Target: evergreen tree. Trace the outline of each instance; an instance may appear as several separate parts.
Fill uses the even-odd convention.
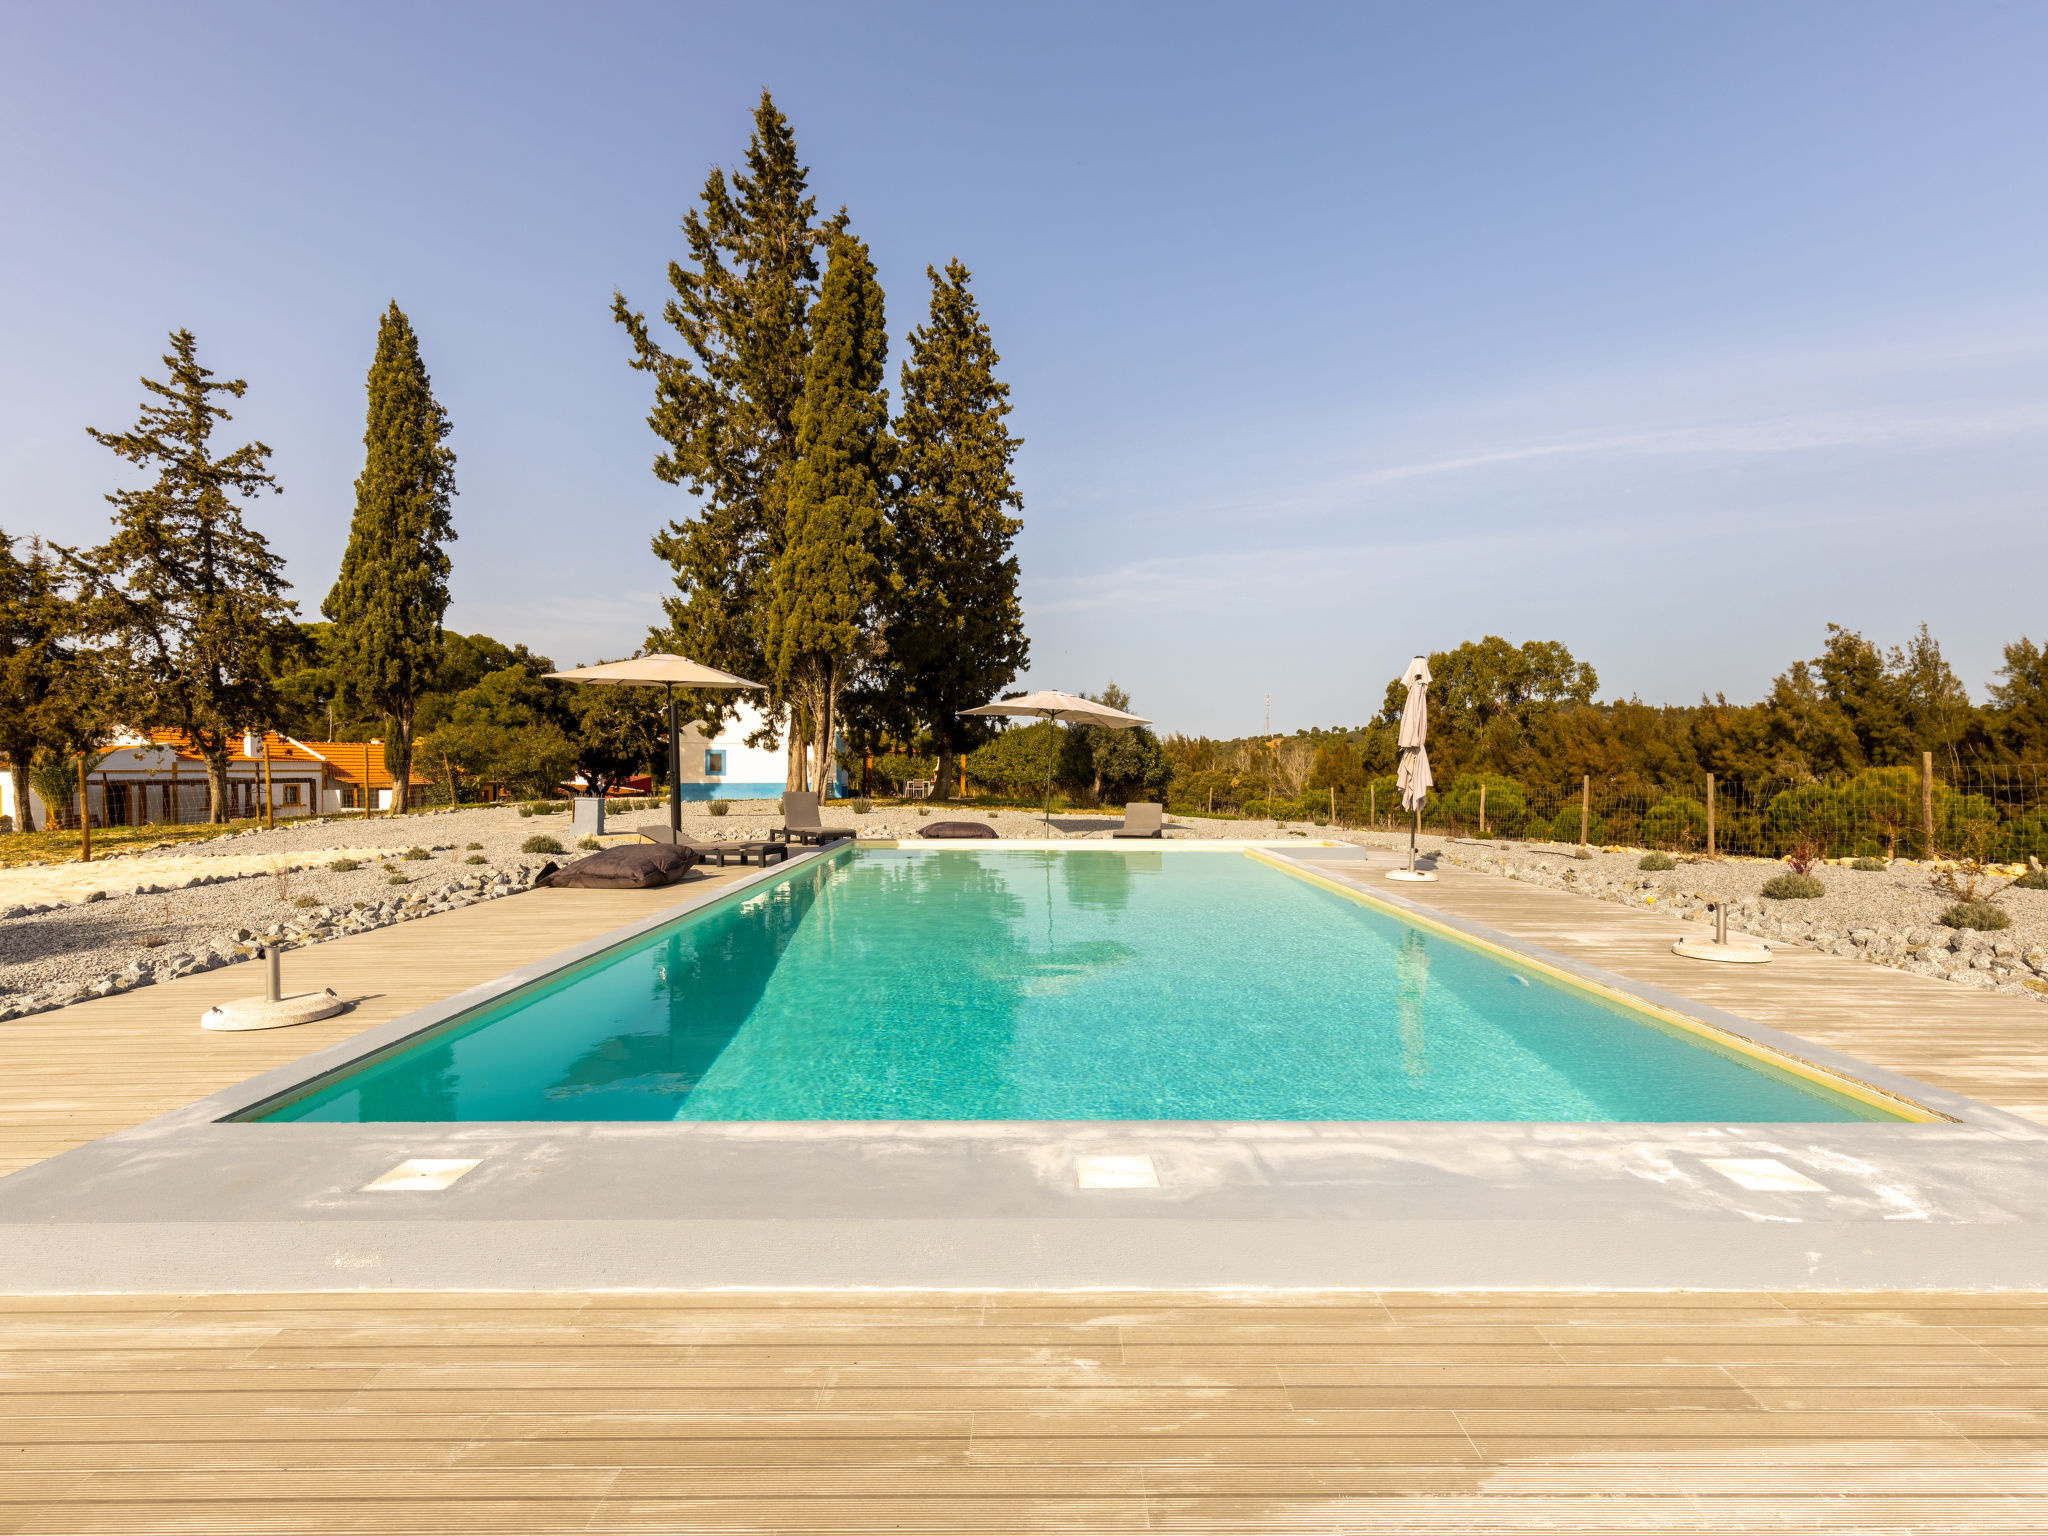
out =
[[[219,381],[196,361],[196,340],[183,329],[172,333],[168,382],[141,380],[156,402],[144,402],[135,428],[116,434],[87,429],[93,438],[130,463],[157,470],[153,485],[109,495],[116,530],[108,542],[84,555],[63,551],[89,579],[92,593],[84,616],[92,632],[112,638],[111,653],[123,659],[119,683],[124,710],[138,723],[172,726],[187,734],[207,765],[212,819],[227,820],[227,762],[230,743],[246,729],[267,727],[279,707],[266,660],[296,608],[284,596],[283,562],[245,521],[238,500],[280,490],[267,466],[271,450],[258,440],[215,458],[208,444],[216,423],[233,419],[212,397],[244,395],[245,380]]]
[[[673,293],[662,315],[684,344],[677,354],[656,342],[644,317],[615,292],[612,314],[631,336],[634,368],[653,375],[656,401],[647,423],[666,447],[653,464],[660,480],[685,487],[700,499],[699,510],[656,535],[651,546],[674,569],[677,595],[664,601],[667,625],[650,633],[649,644],[758,680],[771,671],[766,631],[773,571],[784,546],[789,467],[797,456],[797,426],[810,344],[810,314],[819,278],[815,254],[844,220],[820,227],[791,129],[765,90],[756,108],[744,174],[712,170],[699,207],[688,210],[682,223],[691,265],[671,262],[668,274]],[[709,691],[689,698],[695,712],[711,722],[723,719],[729,699]],[[792,783],[795,787],[796,731],[791,730]]]
[[[455,455],[445,444],[451,425],[435,398],[409,321],[393,301],[382,320],[368,382],[365,468],[356,481],[356,507],[340,574],[321,611],[335,623],[337,646],[348,659],[347,682],[356,699],[393,720],[385,755],[395,786],[409,786],[418,702],[432,686],[441,651],[441,621],[448,605],[451,562],[444,546],[456,537],[451,518]],[[402,813],[407,795],[399,788],[392,796],[392,814]]]
[[[102,693],[92,684],[92,656],[71,643],[80,623],[76,604],[65,588],[57,567],[38,539],[31,543],[26,559],[15,553],[15,538],[0,532],[0,750],[8,755],[16,809],[16,831],[36,831],[29,794],[32,764],[37,755],[69,751],[91,727],[91,702]]]
[[[810,733],[811,765],[808,787],[821,790],[830,770],[839,699],[871,627],[879,567],[876,551],[884,535],[882,484],[889,447],[886,391],[883,387],[887,342],[883,297],[865,244],[841,232],[832,242],[823,290],[812,318],[813,342],[798,421],[797,457],[790,473],[784,545],[774,565],[766,639],[775,682],[797,705]]]
[[[952,794],[957,786],[956,756],[988,733],[957,713],[998,696],[1029,662],[1018,590],[1019,566],[1011,548],[1022,521],[1010,514],[1022,505],[1010,468],[1021,442],[1007,431],[1008,389],[993,373],[999,358],[969,287],[970,273],[956,258],[941,273],[927,267],[933,291],[928,322],[909,334],[910,352],[902,371],[903,406],[896,427],[898,450],[891,589],[886,627],[889,669],[901,700],[937,738],[941,794]]]

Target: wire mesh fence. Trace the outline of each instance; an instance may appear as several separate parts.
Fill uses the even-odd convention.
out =
[[[1467,774],[1432,791],[1420,817],[1423,830],[1437,834],[1779,858],[1803,845],[1821,857],[1975,857],[2002,863],[2048,858],[2048,765],[2023,764],[1937,773],[1913,767],[1882,768],[1822,781],[1698,779],[1655,785],[1582,776],[1563,790],[1539,791],[1506,776]],[[1176,814],[1272,818],[1398,832],[1414,824],[1391,777],[1359,786],[1307,789],[1291,795],[1262,793],[1258,784],[1200,781],[1196,774],[1176,781],[1170,807]]]

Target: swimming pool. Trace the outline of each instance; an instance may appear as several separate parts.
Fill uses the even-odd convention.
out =
[[[1245,1120],[1250,1121],[1897,1121],[1906,1117],[1599,991],[1241,853],[1149,850],[847,849],[597,955],[242,1116],[271,1121]]]

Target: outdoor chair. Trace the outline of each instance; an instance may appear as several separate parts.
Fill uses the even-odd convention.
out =
[[[935,787],[935,781],[927,779],[909,779],[904,782],[903,789],[904,799],[930,799]]]
[[[655,844],[670,845],[690,851],[701,862],[723,868],[732,862],[744,866],[750,862],[763,865],[787,858],[791,847],[789,842],[779,839],[718,843],[696,843],[679,836],[667,824],[655,823],[632,828],[635,834]]]
[[[1126,805],[1124,824],[1111,835],[1115,838],[1164,839],[1163,805],[1156,803],[1131,803]]]
[[[787,791],[783,797],[785,824],[782,828],[769,830],[770,841],[815,844],[857,837],[857,830],[850,828],[827,828],[822,825],[819,815],[819,798],[815,792]]]

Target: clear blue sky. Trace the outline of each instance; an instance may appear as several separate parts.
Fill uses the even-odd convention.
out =
[[[649,473],[648,391],[607,311],[613,287],[657,308],[680,217],[711,166],[738,159],[763,85],[792,118],[822,210],[845,205],[879,260],[896,344],[924,310],[924,265],[957,255],[971,267],[1016,400],[1033,685],[1093,690],[1114,676],[1164,726],[1229,735],[1258,728],[1269,691],[1275,727],[1363,722],[1409,653],[1488,633],[1562,640],[1600,671],[1603,695],[1755,697],[1835,619],[1889,643],[1926,618],[1978,697],[2009,638],[2048,639],[2048,9],[2018,5],[975,6],[54,5],[6,3],[0,31],[0,527],[95,540],[121,467],[82,431],[128,424],[169,328],[190,326],[210,367],[251,382],[236,427],[270,442],[286,493],[256,510],[315,615],[345,543],[376,315],[395,296],[416,324],[461,456],[453,627],[526,641],[567,665],[636,650],[667,581],[647,537],[687,503]]]

